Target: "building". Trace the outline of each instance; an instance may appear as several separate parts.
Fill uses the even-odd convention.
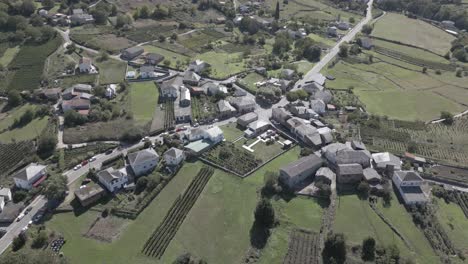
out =
[[[224,136],[222,131],[218,126],[214,126],[207,129],[201,128],[194,128],[190,130],[186,133],[186,135],[189,141],[206,140],[208,140],[214,143],[218,143],[222,141],[224,138]]]
[[[293,116],[284,108],[280,107],[278,108],[273,108],[272,111],[272,120],[282,125],[286,126],[287,122]]]
[[[333,26],[329,27],[328,26],[327,33],[328,35],[332,37],[334,37],[338,36],[338,34],[337,27]]]
[[[359,42],[361,47],[367,50],[368,50],[372,49],[374,45],[371,39],[369,38],[361,38]]]
[[[355,150],[366,150],[366,148],[365,144],[361,141],[360,141],[355,140],[351,141],[351,147]]]
[[[248,138],[252,138],[264,132],[270,128],[271,124],[265,121],[261,120],[257,120],[257,121],[252,122],[248,125],[246,130],[244,132],[244,136]]]
[[[182,150],[172,147],[163,154],[163,155],[166,165],[171,166],[176,166],[180,164],[185,158],[184,150],[183,152]]]
[[[306,92],[310,94],[314,94],[319,91],[323,91],[325,88],[321,85],[320,84],[315,82],[310,82],[312,83],[307,83],[303,85],[302,89],[306,91]]]
[[[79,111],[82,110],[88,110],[91,108],[91,104],[90,100],[79,98],[73,98],[73,99],[62,101],[62,108],[63,112],[65,112],[71,110]]]
[[[295,116],[300,118],[305,119],[317,118],[319,115],[314,110],[309,108],[305,106],[297,105],[290,105],[289,108],[290,112]]]
[[[290,188],[292,189],[308,177],[314,175],[317,170],[322,166],[323,162],[321,158],[314,154],[307,156],[303,157],[296,161],[295,161],[280,169],[280,173],[279,180]]]
[[[163,82],[160,86],[160,90],[161,94],[162,97],[171,98],[177,98],[178,94],[178,85],[176,85],[174,79],[172,80]]]
[[[118,170],[116,170],[111,167],[109,168],[101,171],[97,173],[97,175],[99,182],[105,186],[107,190],[113,193],[118,190],[122,188],[127,184],[128,180],[128,175],[125,167]]]
[[[196,59],[198,60],[196,60],[191,62],[188,67],[188,71],[192,71],[198,73],[200,73],[211,65],[201,60]]]
[[[94,184],[94,185],[83,186],[74,191],[75,196],[76,198],[84,208],[96,202],[103,197],[106,193],[104,189],[100,186],[98,184]]]
[[[315,92],[311,94],[313,99],[320,100],[321,100],[327,104],[331,102],[332,98],[332,95],[330,91],[326,89],[322,89],[324,90],[315,90]]]
[[[281,72],[281,77],[287,80],[289,80],[293,79],[293,78],[295,74],[294,70],[288,69],[283,69]]]
[[[70,16],[70,21],[73,26],[76,26],[86,24],[94,23],[95,20],[93,16],[89,14],[86,14],[83,12],[79,13],[75,13]],[[74,11],[77,10],[76,8]],[[83,11],[82,9],[79,10]]]
[[[367,168],[363,170],[363,174],[364,178],[368,183],[373,185],[381,183],[382,179],[382,176],[378,174],[376,170],[372,168]]]
[[[105,96],[110,99],[115,97],[117,93],[117,85],[115,84],[110,84],[106,86]]]
[[[427,203],[429,200],[429,195],[423,191],[422,187],[425,183],[421,176],[417,172],[413,171],[395,171],[393,175],[392,180],[394,184],[397,188],[406,205],[421,204]]]
[[[404,157],[406,159],[413,164],[417,164],[417,165],[421,166],[427,163],[426,159],[422,157],[417,156],[411,153],[405,152]]]
[[[353,163],[355,164],[339,164],[337,167],[337,182],[341,184],[352,184],[359,183],[363,177],[363,169],[361,165],[359,164]]]
[[[323,114],[326,112],[326,104],[323,100],[319,99],[312,99],[314,100],[310,100],[310,107],[312,110],[318,114],[322,115]]]
[[[94,88],[90,85],[86,84],[76,84],[72,86],[74,92],[91,93],[93,89]]]
[[[140,74],[139,77],[143,79],[153,78],[157,77],[154,66],[144,65],[146,66],[141,66],[139,72],[140,70]]]
[[[201,79],[201,78],[196,72],[192,71],[186,71],[184,75],[183,82],[185,84],[194,86],[198,86]]]
[[[244,97],[230,98],[229,100],[230,104],[234,106],[237,110],[238,112],[243,113],[251,112],[255,110],[256,109],[256,105],[255,100],[252,99],[245,96]]]
[[[326,127],[320,127],[318,128],[317,129],[318,134],[319,133],[322,140],[323,144],[328,144],[332,142],[333,142],[333,136],[332,131],[330,128]]]
[[[217,104],[218,111],[221,118],[225,118],[230,117],[236,113],[236,109],[226,100],[219,100]]]
[[[393,173],[393,171],[401,170],[401,161],[399,158],[392,154],[388,152],[384,152],[380,153],[376,153],[372,154],[373,163],[374,167],[377,171],[384,172],[388,172],[391,176]]]
[[[41,95],[47,99],[52,100],[58,100],[60,98],[61,90],[60,88],[52,88],[48,89],[45,89],[41,90]]]
[[[79,61],[79,72],[82,73],[90,73],[94,71],[95,70],[93,66],[92,65],[92,61],[90,58],[86,57],[81,57]]]
[[[207,85],[207,94],[210,95],[215,95],[219,93],[222,94],[227,94],[228,92],[227,88],[226,86],[212,83],[212,85]]]
[[[156,65],[162,62],[165,58],[164,56],[156,53],[147,53],[145,56],[145,62],[148,64],[152,65]]]
[[[336,177],[335,173],[330,169],[327,167],[321,167],[321,168],[317,170],[314,181],[317,183],[321,183],[329,185],[333,182]]]
[[[30,164],[17,172],[13,176],[16,187],[23,189],[29,190],[36,186],[46,179],[46,167],[47,166],[35,163],[30,163]]]
[[[366,151],[354,150],[350,149],[346,148],[348,149],[343,149],[336,152],[335,159],[335,161],[329,161],[336,165],[343,164],[359,164],[363,167],[366,168],[370,166],[371,162],[370,154],[366,153]]]
[[[152,171],[157,165],[159,161],[159,156],[153,148],[149,148],[134,152],[127,155],[128,162],[133,171],[135,176],[142,176],[140,175],[146,174]]]
[[[189,106],[191,103],[191,98],[190,91],[187,87],[183,86],[180,86],[180,100],[179,102],[180,106]]]
[[[322,145],[322,141],[321,137],[316,128],[309,124],[305,122],[305,120],[295,117],[291,118],[286,121],[286,126],[290,131],[292,133],[299,139],[306,144],[310,146],[315,147]]]
[[[237,119],[237,124],[242,127],[247,127],[250,123],[255,121],[258,120],[258,116],[256,113],[252,112],[245,114],[241,116]]]
[[[349,23],[344,21],[340,21],[337,25],[336,27],[341,30],[348,30],[350,28],[350,24]]]
[[[121,58],[125,60],[132,60],[137,57],[144,53],[144,48],[140,46],[136,46],[124,50],[121,55]]]
[[[7,201],[11,201],[12,199],[12,194],[10,188],[8,188],[0,187],[0,197],[3,197],[5,202]]]

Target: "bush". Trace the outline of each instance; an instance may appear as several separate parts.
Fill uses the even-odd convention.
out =
[[[13,251],[17,251],[23,247],[25,245],[26,241],[26,235],[24,233],[20,233],[18,236],[13,239],[12,244],[12,249]]]
[[[273,225],[275,221],[275,213],[273,208],[269,200],[264,198],[258,202],[258,203],[254,213],[255,218],[255,222],[261,226],[267,228],[271,228]]]
[[[334,263],[341,264],[345,263],[346,259],[346,245],[345,238],[343,234],[339,233],[340,234],[335,234],[329,235],[325,243],[325,246],[322,253],[323,262],[326,263]]]
[[[365,239],[364,240],[362,246],[362,259],[366,261],[370,261],[374,260],[375,256],[375,249],[376,243],[374,239],[375,238],[369,237]]]
[[[27,196],[27,192],[23,190],[18,190],[14,192],[12,198],[13,202],[16,203],[23,201],[26,197]]]
[[[40,248],[44,247],[47,242],[47,236],[45,232],[46,231],[40,231],[33,240],[31,246],[33,248]]]

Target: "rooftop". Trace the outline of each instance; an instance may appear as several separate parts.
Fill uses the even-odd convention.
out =
[[[293,162],[282,168],[280,169],[290,177],[296,177],[306,170],[319,166],[324,162],[321,158],[314,154],[311,155],[303,157],[298,160]]]

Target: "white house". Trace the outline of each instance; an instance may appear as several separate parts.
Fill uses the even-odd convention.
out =
[[[180,164],[185,158],[185,155],[183,151],[179,149],[172,147],[172,148],[166,151],[163,156],[166,163],[166,165],[172,166],[176,166]]]
[[[37,183],[38,184],[44,180],[45,180],[46,176],[46,166],[35,163],[32,163],[27,166],[16,173],[13,177],[15,184],[18,188],[29,190]]]
[[[115,95],[116,97],[117,85],[115,84],[111,84],[106,87],[105,96],[108,98],[113,98]]]
[[[4,201],[8,201],[12,200],[12,194],[10,188],[0,188],[0,197],[2,197],[6,200]]]
[[[174,83],[173,79],[172,81],[167,81],[162,83],[160,86],[161,95],[164,97],[176,98],[178,95],[178,85]]]
[[[79,69],[80,73],[91,73],[95,72],[95,69],[93,65],[92,66],[92,61],[90,58],[86,57],[81,57],[79,63]]]
[[[143,66],[141,67],[140,68],[140,78],[146,79],[147,78],[155,78],[156,76],[155,70],[153,66]]]
[[[149,172],[153,170],[157,165],[159,161],[159,156],[154,149],[150,148],[148,148],[140,151],[128,154],[128,158],[129,164],[134,172],[135,176],[139,176]]]
[[[224,136],[222,131],[218,126],[214,126],[212,127],[207,129],[199,128],[195,128],[188,131],[187,136],[190,142],[191,141],[196,141],[202,139],[206,139],[211,141],[216,144],[217,143],[221,142],[224,138]]]
[[[421,203],[426,203],[429,201],[428,194],[425,193],[421,187],[423,186],[425,182],[422,178],[417,172],[413,171],[395,171],[393,175],[392,180],[398,190],[406,205],[409,205]]]
[[[112,167],[105,170],[100,171],[97,175],[100,183],[104,185],[108,191],[113,192],[122,188],[123,188],[128,181],[128,175],[125,167],[118,170],[113,169]]]

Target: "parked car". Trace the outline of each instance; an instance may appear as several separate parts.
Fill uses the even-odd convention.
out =
[[[20,213],[17,218],[16,221],[18,222],[26,215],[24,213]]]
[[[32,207],[28,207],[25,211],[25,215],[27,215],[32,209]]]
[[[112,153],[113,151],[113,149],[110,149],[106,151],[105,154],[108,155]]]
[[[92,156],[94,157],[92,157],[87,161],[92,162],[96,160],[96,157]]]
[[[88,164],[88,160],[83,160],[81,164],[83,166],[87,165]]]
[[[81,167],[82,169],[82,165],[80,164],[77,165],[73,168],[75,171],[80,169]]]

